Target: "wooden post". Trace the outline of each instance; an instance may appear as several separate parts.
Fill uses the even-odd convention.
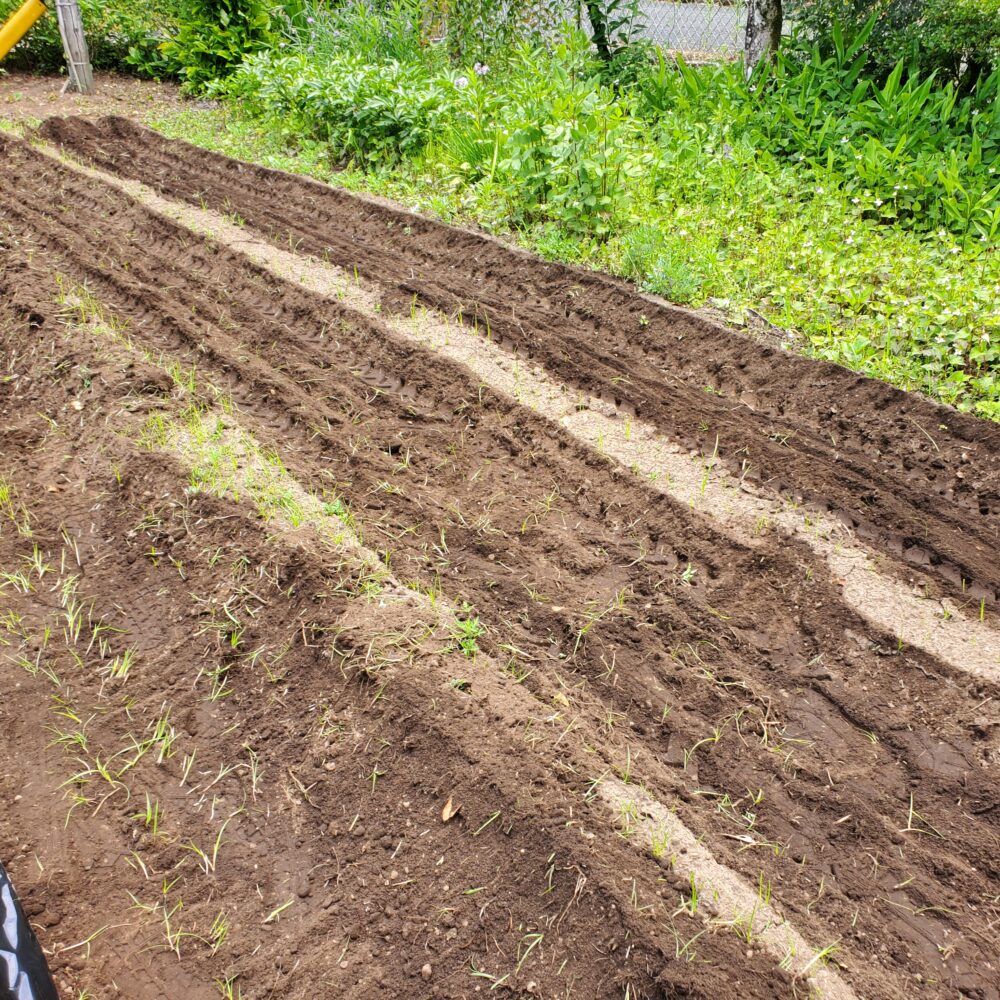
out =
[[[81,94],[92,94],[94,90],[93,74],[81,16],[77,0],[56,0],[57,18],[66,56],[69,75],[66,87],[72,86]]]

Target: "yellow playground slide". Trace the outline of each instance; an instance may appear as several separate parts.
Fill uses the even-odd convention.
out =
[[[40,0],[25,0],[21,7],[16,10],[0,28],[0,61],[4,58],[18,41],[24,36],[41,16],[46,13],[46,5]]]

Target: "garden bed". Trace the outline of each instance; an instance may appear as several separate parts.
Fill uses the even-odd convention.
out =
[[[352,996],[793,997],[996,997],[998,751],[1000,428],[832,366],[762,345],[598,274],[546,263],[487,238],[305,180],[174,143],[120,119],[53,119],[41,126],[42,147],[0,136],[3,190],[0,562],[3,790],[0,847],[63,986],[93,996]]]

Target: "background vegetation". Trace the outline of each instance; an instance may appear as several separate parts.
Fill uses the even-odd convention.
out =
[[[162,55],[158,47],[175,29],[179,9],[178,0],[143,0],[139,3],[128,0],[79,0],[94,69],[134,72],[147,76],[170,76],[175,69]],[[50,10],[4,60],[2,66],[8,70],[29,70],[42,73],[65,73],[65,59],[52,4]],[[23,0],[0,0],[0,23],[20,6]]]
[[[941,80],[949,79],[969,87],[996,66],[1000,57],[1000,0],[787,0],[786,12],[800,29],[830,52],[834,25],[838,25],[849,34],[858,34],[869,19],[874,19],[874,29],[865,47],[868,58],[867,72],[887,74],[901,58],[912,69],[923,74],[936,73]]]

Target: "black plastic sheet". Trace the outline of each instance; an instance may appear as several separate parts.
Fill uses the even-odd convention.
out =
[[[58,996],[42,950],[17,898],[13,886],[2,865],[0,865],[0,1000],[58,1000]]]

